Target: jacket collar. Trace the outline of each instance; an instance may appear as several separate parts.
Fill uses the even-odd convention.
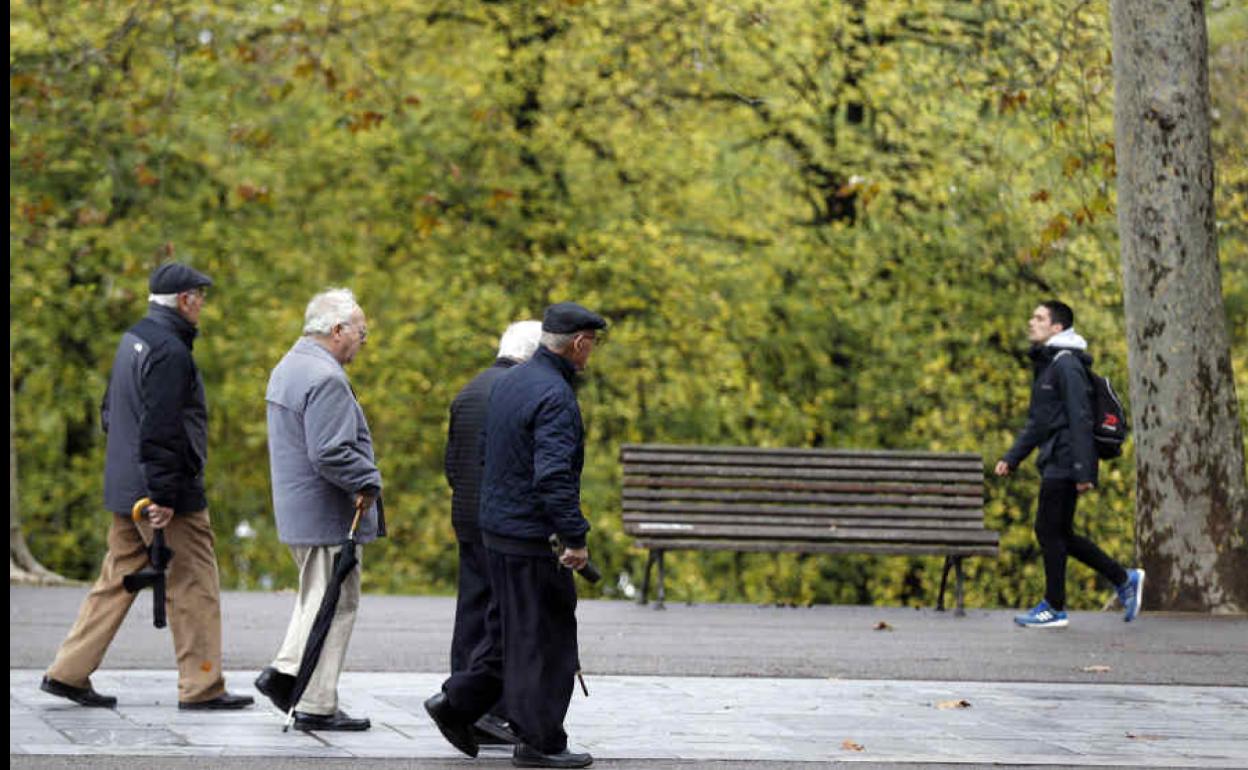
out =
[[[513,359],[504,357],[498,357],[493,364],[492,367],[506,369],[514,367],[520,363]]]
[[[571,385],[575,382],[576,374],[575,367],[566,359],[540,345],[532,360],[548,368],[552,368]]]
[[[292,347],[292,351],[307,355],[320,358],[333,364],[345,372],[345,369],[331,353],[309,336],[301,336]]]
[[[180,338],[189,348],[193,347],[193,342],[198,334],[198,329],[183,317],[174,309],[153,303],[149,303],[149,308],[147,317],[162,327],[170,331]]]

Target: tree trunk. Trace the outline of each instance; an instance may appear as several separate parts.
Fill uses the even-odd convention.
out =
[[[1136,536],[1139,560],[1148,573],[1144,605],[1156,609],[1228,612],[1248,610],[1248,488],[1245,481],[1244,447],[1231,364],[1215,232],[1206,21],[1202,0],[1111,0],[1119,224],[1137,469]]]
[[[14,391],[12,369],[12,354],[10,351],[10,576],[11,582],[28,583],[65,583],[69,581],[41,565],[30,552],[21,530],[21,521],[18,492],[17,463],[15,444],[15,422]]]

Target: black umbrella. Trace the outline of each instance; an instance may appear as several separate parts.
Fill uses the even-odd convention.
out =
[[[356,533],[364,508],[358,507],[355,513],[348,535],[334,561],[334,570],[309,633],[300,664],[290,695],[290,708],[282,731],[287,732],[294,721],[295,709],[316,669],[331,625],[335,615],[342,584],[350,573],[359,563],[356,553]]]
[[[135,572],[123,577],[123,586],[129,593],[136,593],[149,586],[153,589],[154,617],[153,623],[156,628],[163,628],[167,625],[166,614],[166,571],[174,552],[165,545],[164,529],[154,529],[152,540],[148,548],[149,565]],[[152,501],[146,497],[136,502],[132,508],[132,518],[136,523],[140,521]]]

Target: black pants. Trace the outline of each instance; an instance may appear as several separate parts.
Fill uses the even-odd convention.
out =
[[[486,549],[478,537],[475,541],[462,539],[458,541],[459,550],[458,591],[451,650],[451,673],[467,670],[474,648],[487,637],[486,616],[492,593],[489,579]]]
[[[1042,481],[1034,529],[1043,552],[1046,580],[1045,598],[1054,610],[1065,610],[1066,563],[1068,555],[1096,570],[1116,587],[1128,580],[1124,568],[1107,555],[1092,541],[1074,534],[1073,522],[1077,501],[1076,483],[1071,480],[1047,479]]]
[[[501,699],[515,732],[526,744],[546,754],[566,751],[567,737],[562,725],[570,703],[578,661],[575,612],[576,596],[572,573],[550,556],[524,556],[505,554],[486,549],[494,598],[486,616],[487,639],[474,650],[466,670],[455,673],[442,685],[455,715],[465,722],[475,721]]]

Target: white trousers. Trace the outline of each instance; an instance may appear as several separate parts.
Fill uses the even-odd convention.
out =
[[[296,602],[284,640],[272,664],[279,672],[293,676],[297,675],[308,636],[333,573],[334,556],[341,550],[340,546],[291,546],[290,550],[299,569],[299,585]],[[319,715],[333,715],[338,707],[337,687],[356,617],[360,597],[361,565],[357,565],[343,583],[335,614],[315,671],[296,708],[300,712]],[[356,546],[357,557],[362,557],[362,546]]]

